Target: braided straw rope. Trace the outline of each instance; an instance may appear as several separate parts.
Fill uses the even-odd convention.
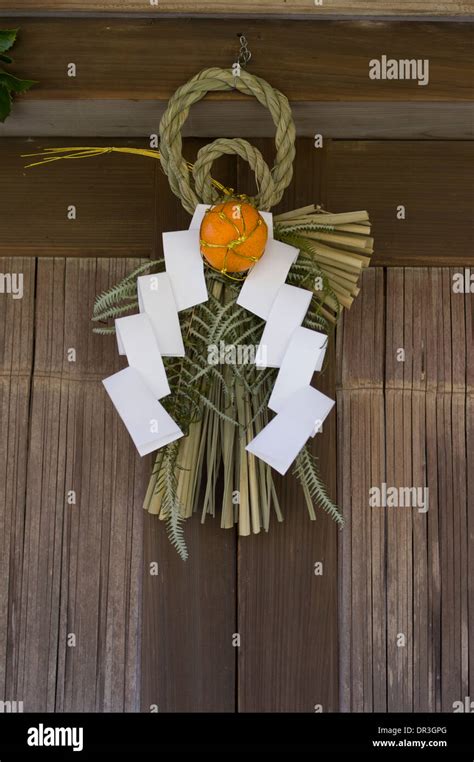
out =
[[[185,209],[192,214],[199,202],[212,203],[215,199],[215,192],[211,187],[210,172],[212,163],[219,155],[234,153],[247,160],[255,173],[259,193],[252,201],[262,210],[268,210],[279,202],[292,177],[295,152],[295,128],[288,99],[264,80],[243,70],[238,77],[230,70],[211,68],[202,71],[177,90],[171,98],[160,124],[160,152],[161,162],[174,194],[179,197]],[[182,154],[181,128],[188,116],[190,107],[209,92],[235,90],[254,97],[269,110],[276,128],[275,144],[276,148],[275,165],[271,171],[258,150],[242,139],[219,139],[201,149],[193,170],[194,189],[192,185],[188,164]]]

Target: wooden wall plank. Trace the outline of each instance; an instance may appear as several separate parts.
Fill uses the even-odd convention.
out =
[[[34,301],[36,262],[29,260],[4,258],[0,260],[1,275],[14,274],[23,276],[23,298],[14,298],[5,292],[0,295],[0,492],[0,655],[0,698],[4,701],[25,701],[17,680],[18,675],[21,585],[23,554],[24,511],[26,488],[26,474],[28,454],[28,423],[33,352]]]
[[[136,711],[139,706],[139,644],[142,512],[136,493],[138,485],[146,489],[147,467],[135,452],[99,381],[124,363],[118,360],[114,338],[93,336],[90,327],[91,305],[97,289],[105,288],[133,266],[133,260],[109,261],[43,259],[38,266],[35,359],[32,391],[21,597],[17,605],[20,609],[19,655],[16,679],[27,711]],[[67,362],[67,348],[76,349],[77,362]],[[67,504],[68,490],[76,490],[76,505]],[[67,640],[72,633],[76,644]]]
[[[34,159],[21,158],[22,154],[34,152],[51,145],[51,141],[31,141],[14,139],[0,141],[0,160],[9,191],[2,194],[2,237],[0,252],[9,252],[27,256],[97,256],[101,257],[120,256],[151,257],[154,253],[154,212],[155,174],[158,162],[140,157],[110,155],[76,161],[61,161],[25,170],[25,165]],[[68,209],[73,204],[76,209],[76,219],[68,219]],[[71,141],[53,140],[53,146],[71,145]],[[93,140],[93,145],[104,145],[103,141]],[[135,145],[141,147],[139,140]]]
[[[316,131],[326,138],[353,139],[469,139],[473,137],[473,105],[466,102],[437,102],[431,103],[372,101],[356,102],[292,101],[291,105],[297,135],[313,137]],[[74,100],[58,99],[41,101],[18,99],[10,116],[0,127],[0,137],[90,137],[93,144],[98,137],[129,138],[147,138],[158,131],[159,122],[166,108],[166,102],[126,100]],[[258,102],[237,100],[215,101],[206,100],[194,105],[182,129],[183,136],[206,137],[273,137],[275,129],[271,116]]]
[[[241,636],[238,678],[238,711],[315,711],[315,705],[321,705],[324,712],[338,710],[338,681],[334,645],[337,641],[337,527],[322,510],[317,511],[317,521],[311,523],[298,483],[289,474],[278,482],[279,497],[285,521],[279,525],[273,516],[269,533],[239,538],[238,569],[238,631]],[[322,173],[322,154],[314,149],[311,141],[301,141],[295,165],[295,174],[298,180],[290,186],[279,208],[296,208],[319,196]],[[335,498],[335,416],[324,424],[324,433],[315,439],[315,454],[320,458],[320,469],[330,494]],[[325,374],[315,376],[315,384],[325,393],[334,397],[334,356],[331,350]],[[254,182],[247,164],[238,161],[238,188],[244,192],[253,192]],[[268,162],[274,150],[270,140],[255,142]],[[314,576],[314,563],[323,562],[323,576]]]
[[[297,159],[292,187],[301,186],[301,203],[320,202],[335,212],[367,208],[373,222],[376,245],[373,263],[400,266],[430,263],[462,266],[471,264],[470,185],[469,169],[474,144],[466,142],[432,142],[326,141],[324,149],[315,149],[310,139],[300,138],[297,142]],[[140,157],[111,155],[71,162],[59,162],[26,170],[21,155],[26,150],[35,151],[39,146],[64,145],[65,141],[57,140],[26,142],[17,138],[0,142],[0,156],[9,192],[2,207],[2,237],[0,253],[19,256],[63,255],[136,256],[156,257],[161,253],[161,231],[184,227],[189,219],[188,215],[177,216],[180,204],[171,202],[173,196],[156,161]],[[321,187],[312,185],[305,164],[307,152],[320,153],[324,169]],[[184,156],[193,161],[197,150],[204,142],[185,139]],[[270,166],[274,160],[273,140],[253,139],[255,145],[268,147],[266,155]],[[213,168],[214,177],[221,179],[226,170],[225,160],[219,160]],[[66,219],[69,203],[77,206],[77,220]],[[406,207],[406,220],[397,220],[397,207],[400,203]],[[287,210],[291,202],[291,189],[278,209]],[[255,185],[250,181],[239,192],[250,191]],[[102,140],[93,140],[94,146],[107,144]],[[446,231],[441,226],[449,226],[449,246]]]
[[[387,676],[385,671],[377,667],[385,658],[386,648],[386,576],[385,561],[386,521],[384,510],[370,513],[367,509],[368,491],[371,485],[381,483],[385,477],[385,429],[383,403],[384,287],[383,270],[377,268],[364,273],[362,292],[337,329],[338,498],[347,522],[339,537],[339,614],[341,711],[386,711]]]
[[[323,200],[327,209],[338,211],[360,208],[369,210],[376,244],[372,264],[393,266],[440,265],[468,265],[472,263],[471,187],[469,167],[472,162],[474,147],[472,143],[464,142],[332,141],[329,145],[327,156],[325,193]],[[405,207],[406,219],[397,219],[397,209],[400,204]]]
[[[360,22],[338,21],[315,22],[265,19],[246,19],[244,29],[252,54],[251,70],[285,92],[290,101],[357,102],[371,101],[438,102],[472,101],[471,73],[472,69],[471,26],[467,23]],[[37,80],[40,84],[23,97],[29,101],[60,99],[106,99],[166,101],[176,89],[201,69],[214,66],[231,67],[238,53],[237,33],[241,31],[242,21],[219,19],[104,19],[18,18],[0,20],[0,27],[21,26],[21,32],[15,50],[15,71]],[[394,59],[428,59],[430,63],[429,85],[421,86],[414,80],[369,79],[369,61],[385,52]],[[217,95],[226,100],[247,98],[234,92]],[[67,76],[68,63],[76,64],[76,77]],[[452,60],[452,50],[456,50],[456,66]]]
[[[412,333],[412,313],[413,295],[411,274],[404,281],[404,271],[397,269],[389,273],[387,285],[386,388],[387,465],[386,470],[386,484],[398,489],[425,486],[414,482],[411,472],[412,446],[411,388],[404,376],[406,363],[411,369],[413,340]],[[386,508],[387,522],[387,642],[387,676],[388,686],[387,711],[412,711],[413,679],[413,570],[412,527],[414,508]],[[397,361],[397,351],[401,347],[407,354],[405,363]]]
[[[468,528],[467,535],[469,539],[468,552],[468,570],[467,574],[468,594],[468,621],[469,641],[468,646],[469,652],[472,656],[474,645],[474,546],[472,538],[474,537],[474,477],[474,354],[473,350],[474,344],[474,304],[472,297],[465,302],[466,345],[467,349],[466,366],[466,384],[467,388],[466,411],[466,446],[467,456],[466,473],[467,481],[466,486],[468,498],[467,507],[467,516]],[[474,658],[469,658],[469,696],[474,692]]]
[[[145,518],[144,531],[143,645],[141,662],[142,682],[141,711],[180,712],[235,712],[236,656],[231,639],[236,630],[236,594],[235,559],[236,547],[234,530],[221,530],[218,518],[208,517],[203,527],[197,514],[186,521],[185,534],[190,558],[184,563],[170,545],[164,524],[155,516],[147,514]],[[152,576],[147,572],[154,561],[159,565],[158,577]]]
[[[352,498],[350,537],[341,534],[340,597],[342,630],[341,659],[341,709],[356,711],[375,710],[375,689],[364,659],[372,665],[374,675],[387,681],[386,704],[378,702],[378,711],[453,711],[455,701],[462,701],[469,695],[469,598],[472,594],[469,578],[473,539],[469,533],[468,450],[470,420],[466,413],[466,356],[470,361],[468,340],[472,329],[465,316],[472,315],[472,294],[455,294],[452,289],[454,269],[389,269],[386,274],[386,307],[362,316],[376,270],[365,273],[361,294],[350,313],[346,313],[338,339],[339,361],[339,446],[342,450],[340,485],[344,502]],[[373,368],[361,381],[358,368],[368,354],[367,343],[372,341],[374,318],[381,321],[386,314],[384,385],[377,393],[385,398],[385,416],[374,426],[368,426],[369,391],[377,383]],[[429,487],[429,507],[427,513],[411,507],[369,508],[367,486],[380,486],[384,480],[388,487]],[[358,566],[357,559],[366,548],[368,531],[374,540],[374,521],[385,513],[386,541],[366,555],[371,566],[378,557],[387,574],[381,589],[383,606],[376,612],[374,591],[365,599],[367,560]],[[380,452],[386,450],[386,472],[372,473],[369,484],[363,481],[364,463],[381,464]],[[387,630],[386,650],[375,651],[374,633]],[[358,590],[355,598],[347,593],[349,583]],[[397,359],[398,350],[405,349],[405,361]],[[360,458],[360,442],[368,446]],[[366,604],[364,622],[359,614]],[[363,440],[370,431],[370,443]]]
[[[44,146],[65,145],[63,140],[29,141],[8,138],[0,143],[0,155],[8,189],[2,208],[2,239],[0,253],[16,256],[51,255],[80,256],[88,253],[100,256],[160,256],[162,230],[178,229],[187,223],[188,216],[178,217],[179,202],[175,200],[165,180],[157,187],[158,178],[164,180],[158,162],[140,157],[112,155],[72,162],[57,162],[52,165],[25,170],[21,154]],[[321,153],[324,161],[324,182],[313,190],[304,161],[311,139],[299,138],[296,153],[304,159],[295,165],[295,176],[307,193],[302,202],[322,202],[328,210],[345,211],[361,208],[368,209],[373,222],[376,245],[373,263],[399,266],[434,263],[442,265],[469,265],[471,261],[470,165],[473,151],[472,144],[464,141],[451,143],[439,142],[326,141],[325,148],[312,150]],[[191,161],[204,141],[185,139],[184,154]],[[269,145],[266,155],[271,166],[274,160],[273,140],[253,141],[257,145]],[[213,168],[214,177],[220,178],[227,170],[225,160],[219,160]],[[77,220],[67,220],[67,208],[70,203],[77,206]],[[397,220],[397,206],[405,205],[406,220]],[[286,194],[279,209],[288,209],[292,197]],[[102,140],[92,140],[93,145],[108,145]],[[447,224],[450,244],[446,246]]]
[[[116,0],[101,0],[97,3],[90,0],[43,0],[39,3],[34,0],[4,0],[2,10],[14,12],[41,12],[54,11],[108,13],[127,12],[146,13],[160,15],[170,13],[186,13],[199,15],[224,13],[230,15],[245,15],[250,14],[303,15],[313,18],[340,15],[354,15],[369,16],[426,15],[430,17],[443,16],[462,16],[473,12],[472,0],[380,0],[331,0],[331,3],[311,6],[302,0],[245,0],[237,5],[231,0],[217,0],[211,3],[198,0],[159,0],[155,6],[146,7],[142,0],[124,0],[118,4]]]
[[[466,466],[467,462],[466,443],[466,353],[465,300],[472,306],[472,296],[453,293],[452,271],[445,269],[441,273],[438,283],[438,302],[441,306],[438,345],[442,347],[443,361],[438,370],[438,398],[437,413],[438,435],[438,477],[440,544],[441,597],[441,680],[445,687],[441,699],[441,711],[452,711],[454,701],[463,701],[468,694],[467,633],[467,586],[466,571],[468,547],[467,523]]]
[[[235,710],[236,652],[232,645],[232,635],[236,630],[236,538],[233,530],[221,530],[219,518],[207,517],[204,527],[200,523],[200,517],[196,515],[186,521],[185,534],[190,556],[186,562],[180,560],[167,538],[165,526],[156,516],[146,514],[144,530],[144,556],[142,678],[141,711],[149,711],[154,704],[160,711],[206,712],[231,712]],[[166,177],[160,171],[156,177],[156,205],[157,249],[161,247],[161,231],[186,229],[191,218],[170,190]],[[213,172],[225,185],[236,186],[236,158],[228,155],[216,162]],[[193,160],[203,141],[186,140],[186,157]],[[147,573],[151,562],[158,562],[159,572],[157,577]]]

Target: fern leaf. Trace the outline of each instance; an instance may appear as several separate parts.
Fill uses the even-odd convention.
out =
[[[113,318],[119,317],[120,316],[127,312],[138,309],[138,301],[135,301],[113,307],[110,307],[97,314],[94,314],[92,318],[92,322],[98,322]]]
[[[311,498],[314,504],[321,507],[342,527],[344,523],[344,520],[336,505],[330,498],[327,493],[325,486],[319,474],[315,459],[305,445],[295,461],[294,473],[300,482],[304,490]]]

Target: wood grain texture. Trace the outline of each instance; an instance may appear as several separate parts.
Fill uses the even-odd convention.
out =
[[[101,257],[120,256],[151,257],[154,253],[155,174],[159,162],[139,157],[121,157],[110,155],[79,161],[60,161],[41,167],[25,169],[25,165],[36,159],[21,158],[22,154],[31,153],[51,144],[51,141],[14,140],[0,142],[0,160],[3,176],[8,179],[8,192],[2,193],[2,238],[0,249],[3,253],[21,250],[25,256],[88,256]],[[76,219],[68,219],[68,209],[72,204],[76,209]],[[58,146],[71,145],[71,141],[54,140],[53,144]],[[93,145],[104,145],[103,141],[93,140]],[[138,141],[134,145],[144,145]]]
[[[385,16],[410,15],[443,16],[464,16],[473,12],[472,0],[329,0],[323,0],[320,6],[300,0],[245,0],[237,4],[232,0],[216,0],[212,3],[199,0],[161,0],[147,3],[142,0],[101,0],[97,3],[90,0],[43,0],[39,3],[33,0],[3,0],[2,11],[25,12],[65,11],[70,13],[88,11],[96,13],[112,13],[135,12],[141,14],[160,15],[169,13],[246,15],[272,14],[289,16],[293,15],[302,15],[313,18],[338,15]]]
[[[0,701],[24,701],[24,696],[18,681],[18,667],[21,651],[19,642],[21,606],[22,572],[24,553],[25,502],[27,475],[28,445],[28,425],[33,355],[35,260],[1,258],[0,263],[0,273],[23,275],[23,299],[14,299],[8,294],[0,294],[0,432],[0,540]]]
[[[377,22],[258,20],[248,19],[245,23],[245,33],[253,54],[250,70],[284,92],[291,101],[308,102],[472,102],[471,76],[473,61],[470,24],[449,23]],[[0,20],[0,28],[22,26],[15,50],[15,72],[36,79],[40,84],[25,94],[24,101],[110,99],[166,102],[176,89],[200,70],[209,67],[230,67],[238,54],[237,32],[241,31],[241,22],[218,19],[58,19],[18,19]],[[429,85],[420,87],[415,80],[373,80],[369,78],[369,61],[384,54],[396,59],[430,59]],[[213,94],[218,100],[246,100],[247,96],[232,92]],[[67,68],[71,62],[76,65],[76,77],[68,77]],[[453,49],[457,57],[453,66]]]
[[[139,704],[139,639],[142,539],[141,491],[145,489],[146,469],[136,456],[125,430],[117,419],[98,380],[119,367],[113,336],[105,340],[91,334],[89,317],[94,295],[133,265],[125,259],[114,265],[107,261],[43,259],[38,265],[34,325],[34,362],[27,433],[29,454],[24,460],[18,448],[16,469],[26,460],[26,494],[21,495],[23,516],[9,551],[16,560],[6,623],[2,616],[2,626],[10,633],[8,689],[24,702],[24,711],[137,711]],[[67,349],[76,349],[76,362],[67,362]],[[69,490],[76,492],[76,504],[67,503]],[[9,448],[16,443],[11,434],[6,439]],[[32,299],[32,283],[24,299]],[[10,331],[19,330],[12,321]],[[33,270],[35,262],[31,259],[28,267]]]
[[[183,563],[167,538],[165,526],[156,516],[146,514],[144,529],[143,643],[141,664],[142,684],[141,711],[180,712],[235,712],[236,652],[231,639],[236,631],[236,539],[234,531],[221,529],[219,519],[208,517],[203,527],[197,514],[186,521],[185,534],[190,556],[187,562]],[[158,562],[159,576],[150,576],[149,569],[152,562]]]
[[[373,233],[376,243],[372,264],[392,266],[441,265],[468,265],[472,263],[471,182],[469,170],[474,154],[473,142],[402,141],[331,141],[327,153],[323,202],[328,210],[368,209],[373,226]],[[397,219],[397,209],[399,205],[405,206],[405,219]]]
[[[465,429],[471,425],[465,406],[471,392],[466,383],[466,361],[471,351],[465,341],[471,330],[465,317],[472,314],[473,295],[452,293],[453,269],[387,269],[385,285],[381,269],[366,272],[360,297],[344,320],[338,339],[339,360],[338,421],[341,470],[339,474],[342,502],[350,513],[350,537],[344,532],[341,538],[340,589],[341,619],[341,708],[346,711],[453,711],[453,703],[469,696],[469,600],[472,593],[468,574],[473,542],[469,531],[472,502],[468,490],[468,442]],[[427,513],[411,507],[369,507],[370,486],[428,487],[429,507]],[[397,361],[398,350],[405,349],[405,362]],[[379,368],[375,374],[371,353]]]
[[[291,104],[297,135],[313,137],[317,131],[326,138],[349,139],[470,139],[474,133],[473,122],[474,106],[466,102],[444,102],[426,103],[404,102],[292,102]],[[71,140],[78,137],[147,138],[157,132],[159,122],[166,107],[166,102],[115,100],[40,100],[16,100],[11,116],[0,127],[0,137],[58,137],[71,136]],[[255,101],[206,101],[195,104],[182,129],[183,136],[206,137],[274,137],[275,128],[269,113]]]
[[[238,707],[240,712],[261,711],[315,711],[315,705],[321,705],[323,711],[336,711],[338,706],[336,649],[337,633],[337,569],[336,524],[321,510],[317,511],[317,522],[310,521],[299,483],[289,474],[278,482],[278,491],[284,522],[280,525],[273,516],[269,534],[239,538],[238,567],[238,631],[242,637],[238,666]],[[302,141],[295,163],[295,174],[299,181],[292,184],[279,208],[298,208],[320,194],[323,160],[321,153],[314,150],[310,141]],[[324,426],[324,433],[314,439],[314,451],[320,460],[320,469],[331,496],[335,498],[336,477],[335,446],[335,417],[333,413]],[[318,388],[334,398],[334,354],[330,351],[327,372],[315,378]],[[253,193],[254,181],[247,164],[238,162],[238,187]],[[268,163],[274,150],[270,140],[256,142]],[[313,566],[319,561],[323,563],[323,574],[316,577]]]
[[[384,333],[383,271],[378,268],[365,272],[362,292],[337,330],[337,350],[338,500],[344,512],[346,523],[339,537],[339,618],[340,656],[340,711],[386,711],[387,675],[377,666],[385,660],[386,642],[386,622],[385,519],[383,513],[371,516],[368,512],[365,499],[370,485],[384,481],[385,467],[384,406],[382,389]],[[368,617],[371,610],[374,614],[370,623]]]
[[[297,142],[297,156],[293,181],[277,211],[290,209],[297,192],[299,205],[320,201],[330,211],[368,210],[372,221],[376,245],[373,260],[374,265],[403,266],[432,263],[443,265],[469,266],[472,261],[471,191],[469,170],[473,154],[473,144],[469,142],[407,141],[325,141],[323,149],[315,149],[312,140],[300,137]],[[165,230],[177,230],[187,226],[189,218],[171,192],[158,161],[141,157],[112,155],[78,161],[60,162],[25,170],[21,153],[37,151],[41,146],[65,145],[62,140],[24,141],[17,138],[0,141],[0,158],[8,194],[4,194],[0,217],[2,224],[0,254],[20,256],[78,256],[90,254],[107,257],[135,255],[155,258],[161,253],[161,233]],[[254,139],[253,143],[262,149],[271,167],[274,160],[274,145],[271,139]],[[192,162],[204,140],[185,139],[183,155]],[[251,193],[256,185],[249,172],[239,175],[238,192]],[[213,167],[214,176],[222,180],[231,165],[221,158]],[[67,220],[67,206],[76,205],[77,220]],[[405,204],[406,220],[397,220],[397,207]],[[319,167],[317,184],[309,175],[308,167]],[[109,145],[102,140],[91,140],[92,145]],[[137,140],[133,145],[140,147],[145,144]],[[112,140],[118,146],[125,142]]]
[[[474,345],[474,306],[472,298],[465,303],[466,310],[465,315],[467,358],[466,363],[466,389],[467,393],[466,410],[467,491],[468,499],[467,506],[468,537],[472,538],[474,531],[474,501],[472,497],[474,493],[474,353],[471,349]],[[467,576],[468,594],[468,621],[469,653],[473,654],[474,642],[474,549],[470,541],[468,548]],[[469,663],[469,676],[470,686],[474,685],[474,659],[470,658]]]

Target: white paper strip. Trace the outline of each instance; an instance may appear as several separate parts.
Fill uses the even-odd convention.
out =
[[[265,462],[283,475],[285,474],[310,436],[316,425],[321,425],[334,405],[334,401],[322,394],[311,385],[299,390],[286,400],[277,416],[247,445],[246,450]]]
[[[171,393],[170,391],[162,359],[149,317],[143,313],[120,318],[115,321],[117,336],[126,353],[129,365],[137,371],[154,396],[159,399]]]
[[[204,266],[200,251],[199,238],[199,232],[194,229],[174,232],[163,232],[163,239],[164,255],[166,266],[166,271],[169,276],[178,312],[209,300],[204,274]]]
[[[159,349],[162,356],[182,357],[185,353],[177,309],[169,276],[166,272],[138,277],[137,282],[137,289],[140,312],[147,314],[150,319],[154,334],[157,340]]]
[[[126,352],[122,342],[121,337],[117,331],[116,332],[116,338],[118,351],[119,355],[126,355]]]
[[[160,403],[156,400],[148,387],[134,368],[128,367],[123,370],[103,380],[104,386],[141,456],[145,455],[183,436],[182,432]]]
[[[251,269],[244,282],[237,299],[237,304],[260,317],[267,320],[279,289],[284,284],[290,268],[298,256],[298,249],[276,240],[272,239],[267,242],[266,249],[262,257]]]
[[[314,370],[318,372],[321,371],[323,364],[327,348],[328,342],[328,338],[326,334],[319,333],[318,335],[322,337],[322,343],[319,350]]]
[[[202,204],[198,204],[193,215],[189,228],[192,229],[199,229],[201,225],[205,213],[210,207],[210,205]],[[265,221],[267,225],[268,229],[268,239],[273,238],[273,214],[269,212],[263,212],[261,211],[259,212]]]
[[[297,390],[310,385],[315,368],[327,337],[325,334],[299,326],[293,331],[281,365],[268,405],[271,410],[278,412],[281,408],[283,403]]]
[[[190,224],[189,229],[199,229],[200,227],[206,211],[210,208],[210,205],[204,204],[198,204],[195,210]]]
[[[282,284],[279,289],[268,317],[256,355],[255,363],[259,367],[280,367],[293,332],[302,322],[310,304],[312,296],[311,291],[286,284]]]

